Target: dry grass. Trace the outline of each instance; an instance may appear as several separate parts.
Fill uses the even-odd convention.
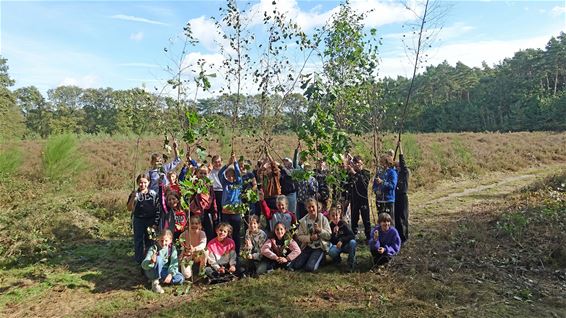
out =
[[[554,206],[546,185],[562,182],[560,177],[539,182],[529,188],[530,195],[509,194],[532,182],[536,175],[549,173],[566,162],[566,133],[484,133],[480,134],[433,134],[407,135],[405,148],[412,170],[412,238],[392,267],[381,276],[368,273],[369,254],[360,246],[363,273],[347,275],[332,267],[325,267],[320,274],[284,273],[212,288],[197,288],[188,296],[157,297],[147,290],[130,261],[131,251],[129,215],[125,210],[125,198],[133,186],[133,176],[147,168],[150,154],[161,149],[161,139],[144,139],[136,146],[136,139],[80,138],[79,147],[88,166],[74,185],[56,186],[43,177],[41,162],[43,141],[24,141],[0,147],[16,146],[24,152],[23,163],[13,175],[0,181],[0,252],[3,257],[0,263],[0,315],[29,316],[63,313],[93,316],[144,316],[149,315],[176,316],[180,312],[209,315],[215,310],[223,311],[225,316],[277,316],[276,308],[287,314],[334,317],[371,315],[412,317],[433,316],[523,316],[533,314],[534,307],[544,316],[562,313],[556,308],[564,308],[564,273],[554,274],[566,254],[556,243],[563,242],[566,229],[549,227],[544,221],[561,215],[552,213],[566,208]],[[276,136],[273,141],[275,158],[290,156],[296,143],[294,136]],[[258,157],[253,137],[235,138],[236,152],[252,159]],[[535,255],[522,252],[533,233],[524,221],[545,232],[536,243],[546,246]],[[227,155],[230,149],[225,137],[211,143],[209,153]],[[371,147],[357,139],[355,150],[371,157]],[[162,303],[189,303],[165,312]],[[26,304],[31,301],[41,305],[29,308]],[[388,136],[385,143],[390,146],[394,137]],[[563,226],[566,221],[560,219],[553,223]],[[545,269],[541,269],[536,260],[542,260]],[[274,300],[263,301],[266,294]]]

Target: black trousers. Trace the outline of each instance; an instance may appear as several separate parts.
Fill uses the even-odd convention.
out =
[[[409,204],[408,197],[407,193],[396,193],[395,210],[395,227],[399,234],[402,244],[408,239],[409,235],[408,227],[409,225]]]
[[[371,253],[373,257],[374,265],[375,266],[383,265],[387,263],[391,260],[392,257],[388,255],[384,252],[383,254],[379,254],[376,250],[371,250]]]
[[[395,212],[395,203],[393,202],[376,202],[377,207],[378,211],[379,214],[384,213],[388,213],[391,217],[391,225],[395,227],[395,219],[396,221]]]
[[[367,241],[370,239],[371,226],[370,221],[370,216],[369,205],[367,199],[359,198],[354,197],[351,202],[351,227],[354,234],[358,234],[358,224],[360,216],[361,215],[362,220],[364,228],[364,233]]]

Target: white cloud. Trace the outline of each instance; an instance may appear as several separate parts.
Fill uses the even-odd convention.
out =
[[[454,65],[459,61],[470,67],[481,67],[483,60],[489,65],[493,65],[498,63],[504,59],[512,57],[517,51],[529,48],[544,48],[548,40],[548,35],[535,37],[510,40],[508,41],[492,40],[447,44],[425,51],[427,56],[425,65],[422,65],[421,70],[430,65],[437,65],[446,60],[449,64]],[[393,77],[400,75],[407,77],[412,76],[413,60],[402,53],[396,56],[388,56],[383,58],[381,64],[380,77],[388,76]]]
[[[339,6],[333,8],[326,11],[321,11],[321,6],[316,6],[308,11],[302,10],[299,6],[297,0],[276,1],[276,6],[272,5],[272,0],[262,0],[253,6],[247,15],[255,25],[262,23],[265,11],[271,16],[274,6],[279,11],[286,14],[288,18],[295,22],[305,31],[325,25],[330,19],[334,13],[338,12]],[[369,12],[364,22],[367,27],[378,27],[386,24],[410,21],[415,19],[415,15],[411,11],[406,9],[401,3],[381,0],[352,0],[351,5],[352,9],[359,13]],[[419,11],[419,5],[415,0],[411,0],[408,5],[415,7],[417,12]]]
[[[211,19],[204,16],[203,16],[189,20],[189,24],[191,25],[191,30],[194,37],[199,40],[200,44],[208,50],[212,52],[218,52],[220,48],[218,43],[223,43],[227,41],[218,33],[215,23]]]
[[[145,18],[127,15],[122,14],[118,14],[110,17],[110,18],[115,19],[129,21],[145,23],[149,24],[160,25],[169,25],[167,24],[159,21],[147,19]]]
[[[87,75],[79,78],[71,77],[67,77],[62,80],[58,85],[61,86],[77,86],[83,88],[91,88],[98,87],[98,80],[97,76],[93,75]]]
[[[144,37],[144,33],[140,31],[141,32],[132,33],[130,36],[130,40],[137,41],[137,42],[142,41]]]
[[[553,16],[558,16],[564,14],[566,14],[566,6],[556,6],[550,11]]]

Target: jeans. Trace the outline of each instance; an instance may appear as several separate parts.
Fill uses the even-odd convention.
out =
[[[134,260],[140,265],[145,257],[146,252],[152,244],[152,241],[147,233],[147,228],[154,225],[155,218],[142,218],[134,217],[132,221],[133,229],[134,253]]]
[[[158,279],[162,284],[169,273],[169,268],[168,270],[169,265],[167,261],[160,256],[158,254],[156,262],[153,268],[145,271],[147,278],[151,280],[155,280]],[[173,273],[171,283],[176,285],[184,283],[184,276],[179,272],[178,272],[174,274]]]
[[[324,252],[321,248],[314,249],[309,246],[307,246],[301,253],[293,262],[293,267],[298,270],[302,268],[308,272],[313,272],[317,270],[324,256]]]
[[[288,202],[288,210],[296,214],[297,208],[297,193],[295,192],[291,193],[286,195]]]
[[[343,244],[340,249],[336,245],[332,245],[329,250],[328,253],[331,257],[335,263],[339,263],[341,259],[340,256],[341,253],[347,253],[348,255],[348,265],[352,267],[355,263],[356,259],[355,260],[356,248],[357,244],[355,239],[351,239],[347,244]]]

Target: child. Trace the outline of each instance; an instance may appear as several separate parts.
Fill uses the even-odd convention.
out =
[[[393,256],[399,253],[401,244],[401,240],[397,231],[394,227],[391,227],[391,216],[387,213],[380,213],[378,217],[378,225],[372,230],[371,237],[372,237],[369,242],[370,251],[373,257],[373,261],[375,266],[383,265],[390,261]]]
[[[222,166],[222,158],[218,155],[212,156],[212,168],[209,173],[208,177],[212,182],[214,193],[214,197],[216,201],[217,208],[219,215],[222,211],[222,207],[223,187],[220,181],[220,177],[219,173]]]
[[[287,209],[288,203],[287,197],[283,195],[276,196],[276,202],[277,210],[270,209],[268,205],[264,199],[264,195],[262,190],[260,190],[259,194],[261,209],[266,218],[269,222],[269,229],[274,229],[275,224],[280,222],[284,224],[287,231],[291,228],[291,226],[297,223],[297,220],[295,214]]]
[[[229,274],[234,274],[236,271],[236,264],[237,256],[234,241],[229,237],[232,231],[232,227],[227,223],[220,223],[217,228],[216,232],[217,236],[207,244],[208,256],[208,261],[209,267],[206,267],[205,272],[208,277],[212,280],[214,280],[222,276]]]
[[[160,220],[161,229],[167,229],[171,230],[174,234],[174,242],[176,242],[179,237],[184,230],[187,222],[187,215],[185,211],[181,208],[180,194],[174,191],[169,190],[166,196],[167,208],[167,212],[162,214],[161,221]]]
[[[325,254],[329,247],[329,241],[331,237],[331,230],[328,220],[318,210],[317,202],[314,198],[310,198],[305,204],[308,214],[299,221],[299,226],[297,236],[298,240],[303,246],[301,253],[294,262],[293,269],[299,269],[304,268],[305,271],[312,272],[317,270]]]
[[[245,235],[245,240],[244,251],[247,253],[243,253],[243,257],[245,265],[246,271],[251,274],[255,274],[257,270],[259,263],[261,259],[261,248],[267,238],[267,236],[265,232],[259,228],[259,217],[255,215],[249,215],[249,227]]]
[[[175,171],[169,171],[167,174],[168,185],[168,189],[169,189],[178,193],[181,194],[181,191],[180,186],[177,179],[177,175]]]
[[[149,190],[149,176],[146,174],[141,174],[137,176],[136,181],[138,187],[137,191],[133,191],[128,198],[127,206],[128,210],[132,211],[133,216],[132,220],[134,249],[134,258],[137,264],[141,264],[144,256],[147,250],[152,244],[152,243],[147,230],[150,227],[156,227],[159,221],[159,211],[157,207],[157,195],[154,190]]]
[[[261,253],[265,258],[259,265],[257,271],[259,275],[278,268],[292,269],[292,262],[302,253],[297,243],[294,241],[282,222],[279,222],[274,225],[274,231],[270,233],[270,238],[261,246]]]
[[[350,184],[351,184],[349,196],[350,202],[351,227],[354,234],[357,235],[358,231],[358,222],[361,215],[364,228],[364,233],[367,241],[370,239],[370,233],[371,229],[368,193],[368,186],[370,178],[370,172],[364,168],[364,163],[361,156],[354,156],[351,160],[347,159],[344,164],[350,176]]]
[[[276,162],[266,150],[266,159],[263,166],[258,172],[258,177],[259,183],[265,195],[265,199],[269,207],[276,210],[276,197],[281,195],[281,189],[280,180],[281,172]]]
[[[392,224],[395,225],[395,212],[394,208],[395,204],[395,191],[398,177],[393,156],[385,155],[380,158],[380,164],[383,169],[375,178],[372,188],[376,195],[376,203],[379,213],[388,213],[392,218]]]
[[[203,272],[207,262],[208,252],[206,249],[207,241],[206,235],[201,228],[201,221],[199,216],[191,215],[189,222],[189,229],[185,230],[182,236],[184,240],[182,243],[183,251],[181,259],[181,271],[185,279],[188,279],[192,277],[192,266],[187,266],[190,261],[192,261],[200,268],[200,272]]]
[[[160,283],[169,284],[182,284],[184,280],[183,275],[178,270],[179,264],[178,266],[177,252],[175,247],[172,243],[173,235],[170,230],[165,230],[160,235],[157,240],[156,244],[149,249],[145,258],[142,263],[142,267],[146,275],[152,282],[152,291],[159,293],[164,293],[163,289],[160,285]]]
[[[332,233],[330,241],[331,245],[328,253],[336,264],[341,261],[340,254],[343,253],[348,253],[348,262],[349,270],[353,272],[355,265],[356,243],[355,236],[348,224],[341,219],[341,209],[335,205],[331,207],[329,212],[330,222],[330,226]]]
[[[311,197],[315,195],[318,191],[318,184],[316,179],[314,176],[310,176],[307,180],[301,180],[297,182],[297,190],[296,201],[297,199],[296,215],[299,220],[303,218],[306,214],[306,208],[304,203]],[[300,141],[297,147],[294,152],[293,160],[293,164],[294,168],[298,171],[309,171],[310,164],[304,162],[303,168],[300,167],[299,162],[299,154],[301,151],[301,146]]]
[[[199,216],[201,219],[204,231],[206,233],[207,241],[211,241],[215,237],[214,228],[214,224],[218,219],[217,207],[215,197],[215,192],[211,184],[208,189],[208,193],[195,193],[190,199],[189,208],[191,215]],[[203,164],[196,172],[196,178],[199,180],[206,180],[209,172],[207,167]]]
[[[223,166],[219,173],[220,181],[223,187],[222,196],[222,202],[221,221],[230,224],[233,231],[233,238],[235,245],[236,252],[239,256],[240,248],[240,232],[242,219],[240,214],[235,209],[236,206],[242,204],[241,197],[241,191],[243,183],[238,163],[234,152],[233,151],[227,165]]]
[[[173,143],[173,149],[175,154],[175,158],[172,162],[163,164],[163,158],[160,154],[156,153],[152,154],[150,164],[150,168],[148,174],[150,178],[150,182],[149,189],[154,191],[158,194],[159,187],[162,182],[164,186],[168,186],[168,180],[165,176],[169,171],[173,171],[176,167],[181,161],[178,150],[177,143],[175,140]]]

